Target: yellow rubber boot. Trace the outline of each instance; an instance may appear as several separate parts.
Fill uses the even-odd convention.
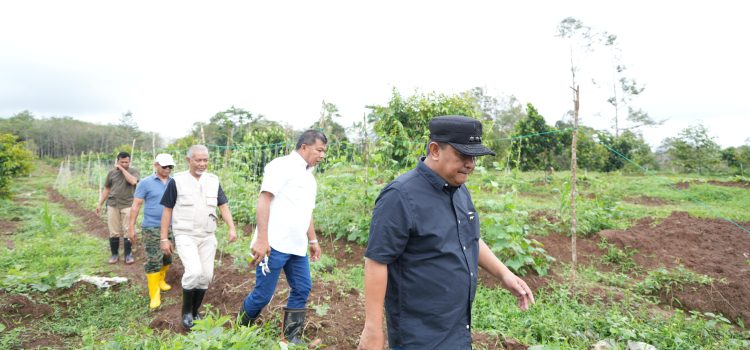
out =
[[[169,269],[170,265],[164,265],[161,269],[159,273],[160,275],[160,279],[159,286],[162,292],[163,291],[168,291],[172,289],[171,285],[167,284],[165,281],[166,274]]]
[[[160,297],[160,287],[159,287],[161,276],[161,272],[156,272],[154,273],[147,274],[148,286],[150,299],[150,303],[149,305],[150,309],[154,309],[160,306],[161,302]]]

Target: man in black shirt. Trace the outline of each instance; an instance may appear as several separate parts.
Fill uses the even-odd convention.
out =
[[[494,153],[481,143],[482,125],[478,120],[459,116],[445,116],[432,119],[429,124],[430,138],[427,157],[418,163],[417,168],[400,176],[384,188],[377,199],[372,218],[365,265],[365,297],[366,319],[358,349],[382,349],[384,344],[382,324],[384,303],[387,319],[389,344],[392,349],[443,349],[458,350],[471,349],[471,307],[476,291],[479,265],[501,281],[503,286],[517,296],[520,308],[526,310],[534,301],[532,292],[524,281],[511,272],[491,251],[481,239],[479,232],[479,218],[468,191],[464,184],[475,166],[475,157]]]

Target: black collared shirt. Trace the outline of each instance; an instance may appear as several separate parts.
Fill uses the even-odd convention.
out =
[[[453,187],[423,163],[419,162],[416,168],[400,176],[384,188],[376,201],[371,223],[368,246],[365,255],[369,259],[388,265],[388,278],[385,302],[390,347],[403,347],[407,349],[447,349],[454,350],[471,349],[471,334],[470,330],[471,306],[476,292],[479,245],[479,219],[466,186]]]

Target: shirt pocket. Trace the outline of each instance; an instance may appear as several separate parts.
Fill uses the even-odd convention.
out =
[[[480,237],[480,229],[479,218],[476,212],[472,211],[468,211],[458,215],[460,219],[459,227],[461,231],[460,237],[463,245],[467,247],[477,243]]]
[[[208,218],[206,225],[206,232],[208,232],[212,233],[216,231],[217,227],[217,218],[215,214],[210,214],[209,213]]]
[[[218,197],[219,196],[213,196],[209,195],[207,196],[206,197],[206,205],[211,208],[213,208],[217,207]]]
[[[181,193],[178,193],[177,198],[176,206],[185,207],[191,207],[195,205],[194,201],[194,197],[192,192],[185,192]]]
[[[193,193],[189,192],[178,193],[176,204],[173,213],[173,220],[172,225],[174,229],[187,230],[192,230],[194,225],[193,221],[194,221],[195,206]]]

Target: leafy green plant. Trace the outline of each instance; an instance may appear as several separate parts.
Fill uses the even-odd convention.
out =
[[[10,134],[0,133],[0,198],[6,198],[10,196],[10,179],[19,176],[28,175],[31,169],[31,163],[32,155],[26,148],[25,142],[17,142],[16,136]]]
[[[498,196],[496,200],[485,202],[481,212],[489,213],[481,217],[481,227],[482,237],[494,253],[498,255],[507,267],[523,276],[531,270],[542,276],[546,274],[550,264],[554,259],[542,248],[542,244],[535,240],[527,237],[530,226],[528,222],[528,213],[517,209],[515,202],[515,192],[511,192]]]
[[[576,198],[577,211],[577,234],[587,237],[604,229],[625,228],[628,223],[626,219],[622,208],[615,198],[604,193],[598,193],[588,196],[584,196],[579,193]],[[562,232],[569,232],[569,228],[571,224],[570,196],[571,192],[570,182],[564,182],[559,188],[555,188],[554,192],[558,194],[558,213]]]
[[[353,167],[347,170],[332,168],[327,172],[325,177],[319,179],[318,200],[314,214],[316,228],[328,236],[337,239],[342,239],[362,244],[367,242],[369,235],[370,218],[376,197],[383,185],[368,185],[364,183],[363,168]]]
[[[602,237],[601,241],[597,244],[598,248],[606,251],[601,258],[602,263],[606,265],[613,266],[618,270],[624,272],[628,272],[633,270],[636,268],[636,264],[632,257],[637,254],[637,250],[626,246],[624,249],[619,249],[616,245],[608,243],[606,239]]]
[[[699,274],[685,268],[682,264],[673,269],[661,268],[655,270],[649,271],[647,276],[635,286],[637,292],[648,295],[661,295],[670,298],[670,302],[675,301],[673,295],[675,290],[683,290],[684,286],[688,284],[706,285],[710,285],[714,283],[714,279],[708,276]]]

